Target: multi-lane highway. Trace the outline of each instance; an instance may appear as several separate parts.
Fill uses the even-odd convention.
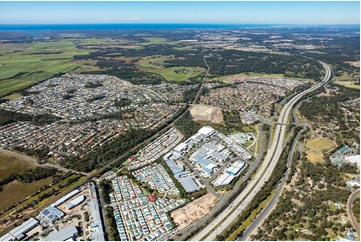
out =
[[[262,187],[269,179],[282,153],[287,127],[286,125],[277,125],[276,128],[272,144],[268,151],[264,161],[259,169],[253,178],[246,187],[227,208],[195,236],[191,239],[194,241],[205,240],[210,241],[214,240],[216,236],[225,230],[239,215],[248,205]],[[331,70],[327,64],[320,62],[323,66],[326,72],[325,76],[322,81],[314,85],[310,88],[292,97],[283,107],[280,113],[277,123],[281,124],[285,124],[288,122],[293,106],[305,95],[321,87],[329,82],[331,78]]]
[[[288,176],[291,171],[291,164],[294,151],[297,149],[298,140],[300,135],[306,130],[305,126],[296,136],[294,140],[293,141],[287,160],[287,170],[281,181],[281,182],[277,188],[275,194],[270,201],[256,218],[254,219],[243,233],[242,236],[237,238],[237,240],[242,240],[240,241],[248,240],[251,235],[257,232],[257,229],[261,226],[271,213],[276,207],[279,197],[281,197],[284,188],[286,184],[286,181]]]

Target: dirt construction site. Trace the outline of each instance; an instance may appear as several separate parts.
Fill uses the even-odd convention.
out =
[[[213,194],[209,193],[195,200],[183,207],[176,210],[171,213],[171,217],[172,217],[174,222],[178,225],[177,230],[181,230],[191,224],[196,220],[201,218],[207,215],[215,205],[218,199],[213,195]]]
[[[193,106],[190,111],[190,112],[192,116],[195,121],[209,121],[215,123],[219,123],[223,122],[223,117],[221,109],[215,107],[203,105],[199,105],[197,104],[198,105],[193,105]]]

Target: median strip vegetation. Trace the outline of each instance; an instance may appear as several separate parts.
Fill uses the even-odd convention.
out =
[[[286,147],[283,151],[279,160],[272,173],[270,180],[265,184],[257,195],[252,200],[246,208],[237,219],[237,220],[232,223],[229,227],[220,234],[216,236],[215,240],[220,241],[227,239],[231,234],[233,239],[234,236],[240,236],[246,228],[248,226],[242,226],[247,220],[249,218],[255,217],[255,214],[252,215],[253,212],[257,210],[259,213],[261,210],[261,208],[257,209],[262,203],[268,199],[281,179],[284,175],[287,169],[286,164],[287,164],[287,160],[292,142],[300,128],[295,132],[292,137],[287,143]],[[238,231],[237,234],[232,234],[236,231]]]

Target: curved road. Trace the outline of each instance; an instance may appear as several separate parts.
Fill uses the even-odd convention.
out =
[[[265,207],[250,224],[243,233],[242,236],[237,238],[237,240],[245,241],[249,240],[249,238],[253,233],[257,232],[257,229],[261,226],[271,213],[276,206],[279,198],[281,196],[289,174],[291,171],[290,169],[292,161],[293,154],[295,149],[297,149],[296,145],[298,144],[298,141],[300,134],[306,130],[305,126],[301,131],[298,132],[292,144],[290,153],[289,154],[287,160],[287,170],[285,174],[282,179],[282,180],[277,189],[275,194],[271,200]]]
[[[352,204],[355,198],[360,194],[360,190],[356,190],[355,192],[351,194],[348,200],[347,205],[347,210],[348,216],[352,224],[356,231],[357,235],[357,236],[360,240],[360,233],[359,229],[358,224],[353,214],[352,209]]]
[[[248,205],[270,177],[278,161],[283,150],[284,139],[287,127],[286,125],[277,125],[272,144],[268,152],[262,165],[253,178],[239,195],[220,215],[215,218],[211,224],[209,224],[195,236],[191,239],[194,241],[198,241],[202,240],[213,241],[217,235],[222,233],[238,216]],[[331,69],[324,63],[320,62],[326,70],[326,74],[322,81],[308,89],[296,95],[283,106],[278,119],[278,123],[286,124],[289,119],[289,117],[294,105],[305,95],[328,83],[331,78]]]

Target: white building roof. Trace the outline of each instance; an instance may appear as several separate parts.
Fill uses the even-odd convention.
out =
[[[179,145],[174,148],[174,150],[180,152],[187,148],[187,144],[183,143],[180,143]]]
[[[33,228],[39,224],[39,221],[34,218],[30,218],[19,226],[10,231],[9,233],[15,237],[22,236],[20,235],[24,234],[29,231]]]
[[[234,176],[226,173],[224,173],[215,180],[213,185],[215,186],[219,186],[226,185],[230,184],[234,178]]]
[[[66,207],[70,209],[78,205],[84,201],[85,200],[85,196],[83,195],[80,196],[74,199],[68,203],[67,203]]]
[[[215,132],[215,131],[212,127],[208,126],[205,126],[201,128],[198,132],[198,133],[203,134],[207,136],[208,136]]]
[[[0,241],[15,241],[16,238],[10,234],[8,233],[4,235],[5,236],[0,237]]]
[[[56,207],[63,203],[77,194],[80,193],[80,190],[77,189],[73,191],[61,198],[52,204],[51,206]]]
[[[355,163],[359,166],[360,166],[361,158],[361,156],[359,155],[353,155],[355,156],[351,156],[345,157],[345,159],[346,161],[351,163]]]
[[[226,171],[229,172],[232,172],[230,173],[236,174],[241,170],[244,168],[245,164],[245,162],[243,161],[238,161],[234,162]]]
[[[75,235],[77,235],[78,232],[76,227],[74,226],[69,226],[62,229],[63,230],[53,232],[48,235],[44,240],[47,241],[63,241],[67,240]]]

